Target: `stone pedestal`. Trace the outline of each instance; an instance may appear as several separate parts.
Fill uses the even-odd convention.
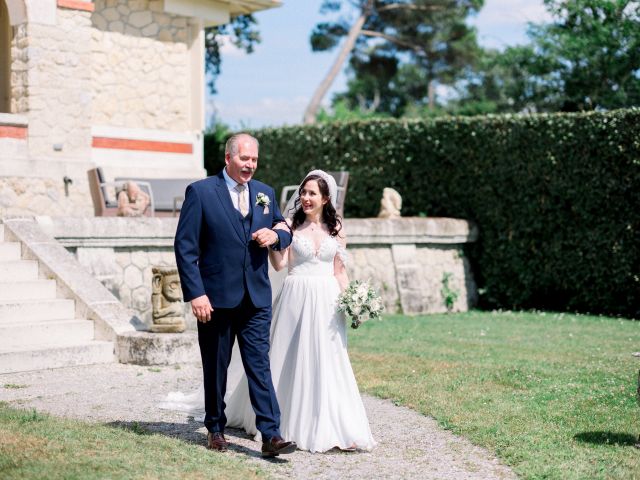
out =
[[[197,332],[187,332],[179,334],[169,333],[160,335],[148,332],[133,332],[118,336],[116,350],[118,360],[122,363],[128,363],[140,365],[168,365],[187,362],[200,362],[200,353],[198,343]]]

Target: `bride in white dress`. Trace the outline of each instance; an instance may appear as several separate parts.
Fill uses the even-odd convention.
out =
[[[274,303],[272,320],[270,357],[273,382],[281,412],[281,432],[284,438],[295,441],[300,449],[316,452],[324,452],[336,447],[347,451],[372,449],[375,445],[347,352],[347,340],[345,318],[336,309],[337,297],[349,282],[345,268],[346,252],[340,223],[330,200],[335,199],[337,190],[334,178],[322,171],[314,170],[307,175],[288,207],[293,204],[295,212],[292,220],[293,240],[291,246],[283,252],[270,252],[270,260],[276,271],[288,266],[288,274]],[[227,426],[244,428],[249,434],[259,436],[255,426],[255,416],[250,404],[246,378],[236,351],[228,373],[227,393],[225,397]],[[203,398],[202,391],[199,396],[181,397],[173,393],[165,407],[193,412],[195,404],[202,408]]]

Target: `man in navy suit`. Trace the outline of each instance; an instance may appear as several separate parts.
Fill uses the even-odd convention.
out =
[[[271,377],[269,358],[269,341],[271,318],[271,288],[268,276],[268,249],[280,250],[288,247],[292,239],[289,229],[272,229],[275,225],[284,221],[276,202],[274,190],[267,185],[252,179],[258,160],[258,140],[247,134],[236,134],[227,141],[225,152],[226,168],[217,175],[193,183],[187,187],[176,233],[174,248],[185,301],[190,301],[192,310],[198,321],[198,335],[203,367],[205,399],[205,425],[208,430],[208,447],[222,452],[229,447],[223,433],[226,423],[224,398],[229,364],[234,341],[237,336],[243,364],[247,375],[251,402],[256,415],[256,426],[263,436],[262,455],[268,457],[295,451],[297,444],[283,440],[279,432],[280,412]]]

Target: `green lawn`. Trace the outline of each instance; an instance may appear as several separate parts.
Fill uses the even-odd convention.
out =
[[[524,478],[611,478],[640,479],[640,451],[633,446],[640,430],[640,408],[636,402],[637,379],[640,361],[630,354],[640,350],[640,322],[609,318],[551,313],[471,312],[472,313],[414,317],[390,316],[380,321],[370,321],[349,335],[351,357],[361,390],[407,406],[435,418],[445,427],[493,451]]]
[[[204,446],[191,444],[157,434],[150,434],[135,425],[128,429],[83,423],[76,421],[58,419],[32,411],[17,410],[0,403],[0,477],[4,480],[14,479],[27,480],[82,479],[209,479],[213,478],[240,479],[264,478],[265,473],[246,462],[226,455],[207,451]]]
[[[369,322],[349,334],[351,357],[362,390],[394,401],[436,418],[442,425],[490,449],[525,478],[611,478],[640,479],[640,450],[633,447],[640,429],[640,407],[636,404],[635,392],[640,360],[630,356],[633,351],[640,351],[640,322],[607,318],[543,313],[472,313],[418,317],[392,316]],[[204,447],[134,428],[127,429],[53,418],[36,412],[16,410],[0,403],[0,479],[182,478],[262,478],[267,474],[244,460],[207,451]],[[4,388],[21,388],[11,384]]]

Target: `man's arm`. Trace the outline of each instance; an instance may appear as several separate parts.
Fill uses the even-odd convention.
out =
[[[292,238],[292,234],[288,225],[283,229],[275,229],[274,227],[279,224],[286,223],[275,200],[275,194],[272,188],[270,194],[270,199],[273,206],[273,217],[272,228],[263,228],[253,233],[252,238],[262,247],[271,247],[272,250],[277,251],[284,250],[290,245]]]
[[[203,284],[198,265],[200,254],[199,243],[203,219],[201,203],[197,193],[191,186],[187,186],[185,197],[181,210],[174,243],[174,248],[177,266],[181,281],[181,285],[185,301],[189,301],[206,294]]]
[[[200,254],[199,241],[203,219],[201,203],[196,191],[188,185],[185,195],[185,200],[182,206],[174,243],[174,248],[178,270],[180,277],[184,300],[191,303],[192,311],[197,320],[205,323],[211,319],[212,306],[205,292],[198,265]]]

